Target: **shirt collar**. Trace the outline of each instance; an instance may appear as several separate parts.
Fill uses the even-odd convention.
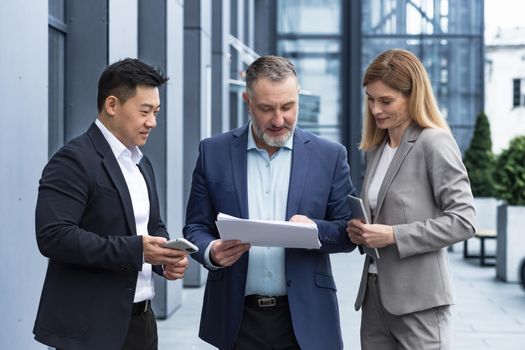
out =
[[[135,164],[139,164],[141,159],[143,155],[139,148],[136,146],[128,148],[117,139],[115,135],[105,127],[105,126],[97,117],[95,123],[102,133],[106,140],[109,144],[116,159],[123,155],[130,157]]]
[[[253,135],[252,127],[252,123],[251,120],[248,126],[248,134],[247,149],[248,151],[254,149],[259,149],[256,144]],[[293,135],[292,133],[292,137],[290,137],[286,143],[282,148],[286,148],[290,150],[293,150]]]

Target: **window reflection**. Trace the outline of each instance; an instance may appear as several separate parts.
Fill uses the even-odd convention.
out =
[[[341,136],[340,112],[341,108],[340,96],[341,38],[340,20],[341,16],[341,2],[334,0],[279,0],[278,5],[278,43],[277,48],[278,54],[291,59],[296,66],[302,91],[308,91],[312,96],[301,96],[300,107],[300,113],[298,122],[301,127],[328,139],[340,142]]]
[[[469,144],[476,116],[483,108],[482,101],[483,58],[482,51],[483,46],[482,15],[483,0],[373,0],[362,2],[363,10],[362,32],[363,30],[362,53],[363,70],[380,53],[390,48],[404,48],[414,53],[421,59],[427,70],[441,111],[448,121],[461,149],[464,150]]]

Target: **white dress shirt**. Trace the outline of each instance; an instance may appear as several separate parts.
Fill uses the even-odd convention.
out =
[[[148,225],[150,210],[149,195],[146,183],[142,174],[138,166],[142,157],[142,154],[138,147],[126,148],[98,119],[94,122],[99,128],[110,146],[124,176],[130,195],[132,203],[137,235],[148,235]],[[134,302],[140,302],[148,299],[151,300],[155,293],[152,278],[152,265],[143,261],[142,271],[139,271],[134,298]]]

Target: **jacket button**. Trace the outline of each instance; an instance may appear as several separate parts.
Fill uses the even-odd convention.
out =
[[[286,283],[287,287],[290,287],[292,283],[291,284],[291,280],[287,280]]]

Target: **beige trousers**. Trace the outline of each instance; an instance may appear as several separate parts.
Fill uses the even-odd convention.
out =
[[[408,314],[398,316],[388,313],[384,308],[380,296],[377,275],[369,274],[365,298],[362,306],[361,327],[361,349],[368,350],[449,350],[451,337],[451,315],[450,306],[443,306]]]

